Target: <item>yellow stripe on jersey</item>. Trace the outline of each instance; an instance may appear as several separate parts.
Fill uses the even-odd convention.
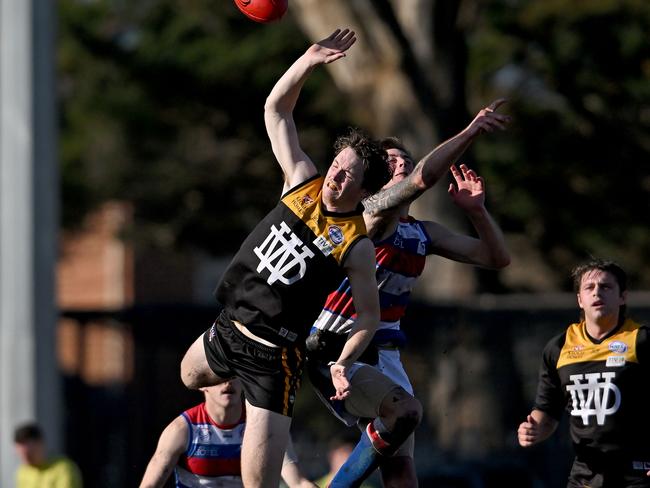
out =
[[[560,353],[557,364],[557,368],[572,364],[591,361],[599,361],[606,362],[608,358],[614,356],[623,357],[625,361],[638,363],[636,352],[636,338],[640,325],[628,318],[619,331],[599,344],[593,343],[587,334],[585,322],[576,323],[569,326],[566,333],[565,343]]]
[[[288,356],[287,351],[289,350],[283,346],[281,355],[282,359],[282,363],[285,376],[285,382],[283,396],[283,410],[282,414],[286,416],[289,410],[289,393],[291,390],[291,381],[293,374],[287,362]]]
[[[345,216],[327,215],[322,208],[321,194],[324,177],[319,177],[283,197],[282,202],[301,220],[305,223],[315,236],[314,245],[326,256],[331,255],[339,264],[345,258],[346,252],[359,236],[367,233],[362,215],[349,215]]]

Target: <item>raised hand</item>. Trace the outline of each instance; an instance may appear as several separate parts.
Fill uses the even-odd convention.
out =
[[[501,114],[495,111],[508,100],[504,99],[497,99],[484,108],[480,110],[476,116],[465,130],[469,133],[470,136],[474,137],[485,132],[492,132],[497,129],[500,130],[505,130],[507,124],[511,121],[511,117],[506,115]]]
[[[328,64],[341,58],[346,56],[345,52],[356,42],[355,32],[348,29],[337,29],[328,37],[314,44],[308,49],[306,54],[317,64]]]
[[[483,178],[477,175],[476,172],[468,168],[465,164],[460,164],[460,172],[456,165],[452,165],[450,169],[457,185],[450,183],[448,191],[454,203],[460,208],[466,212],[470,212],[482,208],[485,202],[485,186]]]

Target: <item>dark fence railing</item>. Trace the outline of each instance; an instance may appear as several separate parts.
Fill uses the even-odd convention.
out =
[[[416,462],[422,486],[475,487],[511,486],[550,487],[563,486],[573,456],[564,423],[557,434],[540,446],[524,450],[517,445],[516,428],[530,410],[534,397],[539,363],[545,343],[578,317],[573,295],[529,296],[481,296],[463,304],[429,305],[413,302],[402,325],[410,339],[402,355],[417,395],[424,405],[424,419],[416,434]],[[58,348],[64,382],[66,415],[65,425],[67,453],[80,464],[87,487],[137,486],[163,429],[179,413],[201,401],[201,394],[184,389],[179,376],[179,364],[186,349],[214,320],[218,308],[189,305],[139,306],[117,311],[62,311]],[[297,402],[292,434],[304,468],[309,476],[318,477],[326,470],[326,449],[333,436],[345,430],[318,403],[305,377]],[[631,296],[630,316],[650,323],[650,300],[645,293]]]

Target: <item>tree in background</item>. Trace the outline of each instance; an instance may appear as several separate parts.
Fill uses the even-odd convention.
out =
[[[569,2],[550,0],[290,0],[289,13],[279,22],[265,26],[248,21],[228,0],[59,0],[59,68],[61,115],[61,153],[65,225],[73,228],[97,203],[114,198],[132,201],[136,216],[131,238],[142,246],[201,249],[216,255],[234,252],[249,228],[277,201],[280,176],[264,132],[262,107],[273,82],[306,46],[338,26],[351,26],[360,38],[348,59],[312,76],[297,116],[304,148],[319,161],[330,161],[332,137],[350,123],[370,128],[377,136],[400,135],[416,156],[460,129],[484,102],[503,96],[511,99],[506,109],[516,118],[507,134],[480,140],[464,158],[488,179],[490,209],[506,232],[514,258],[506,272],[462,276],[458,270],[429,266],[429,296],[444,296],[437,284],[456,287],[447,293],[465,296],[457,290],[524,291],[569,289],[564,272],[588,253],[612,256],[628,268],[637,289],[650,286],[650,234],[648,227],[650,124],[650,46],[646,37],[650,20],[650,3],[640,0]],[[495,455],[507,448],[525,399],[519,384],[535,374],[515,361],[517,349],[534,350],[534,337],[546,337],[548,328],[559,324],[517,317],[506,323],[497,312],[489,324],[482,315],[442,317],[439,309],[414,318],[420,335],[413,333],[412,370],[419,381],[439,446],[459,456]],[[413,214],[460,226],[440,184],[439,192],[420,199]],[[315,418],[320,407],[302,409]],[[482,424],[475,411],[493,422]]]
[[[287,66],[284,60],[302,51],[307,41],[291,21],[262,27],[246,19],[232,4],[205,0],[187,1],[164,0],[141,2],[60,0],[59,4],[59,68],[61,115],[61,152],[65,226],[74,228],[88,211],[106,199],[121,199],[134,203],[135,221],[132,238],[159,247],[194,247],[216,255],[233,252],[253,225],[277,199],[282,180],[266,137],[263,122],[263,103],[278,73]],[[315,156],[328,162],[333,131],[338,130],[336,115],[323,118],[322,113],[331,110],[327,100],[341,97],[306,97],[312,102],[301,108],[301,115],[312,122],[305,134],[306,143],[317,148]],[[321,73],[307,89],[332,90]]]
[[[489,179],[491,208],[507,233],[515,259],[498,281],[494,273],[480,273],[478,282],[433,265],[430,297],[469,291],[544,290],[568,288],[561,271],[588,254],[607,255],[624,262],[641,288],[649,285],[647,210],[650,180],[645,169],[650,143],[650,47],[644,35],[650,22],[650,4],[637,0],[570,3],[539,0],[463,0],[292,1],[286,18],[269,26],[250,22],[230,3],[205,0],[153,0],[142,2],[60,0],[60,78],[64,212],[66,225],[79,221],[88,208],[108,198],[121,198],[135,203],[134,237],[161,246],[191,246],[216,254],[232,252],[251,224],[275,201],[279,175],[262,129],[262,107],[273,80],[311,39],[319,39],[335,25],[349,26],[360,33],[354,56],[331,68],[332,81],[322,74],[307,85],[309,103],[297,114],[304,136],[303,145],[325,162],[331,157],[329,140],[347,124],[364,125],[377,135],[398,134],[417,154],[463,127],[476,107],[500,95],[510,98],[509,111],[517,118],[509,135],[481,140],[465,158]],[[415,214],[453,224],[458,213],[448,207],[442,190],[417,204]],[[436,289],[438,283],[455,285],[449,293]]]

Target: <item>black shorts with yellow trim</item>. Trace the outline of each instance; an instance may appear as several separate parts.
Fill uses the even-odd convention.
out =
[[[270,347],[260,343],[242,334],[222,312],[210,329],[205,332],[203,338],[206,357],[210,367],[216,375],[223,378],[236,377],[241,380],[246,399],[253,406],[269,410],[287,416],[292,416],[296,393],[300,385],[303,365],[303,351],[297,347]]]

